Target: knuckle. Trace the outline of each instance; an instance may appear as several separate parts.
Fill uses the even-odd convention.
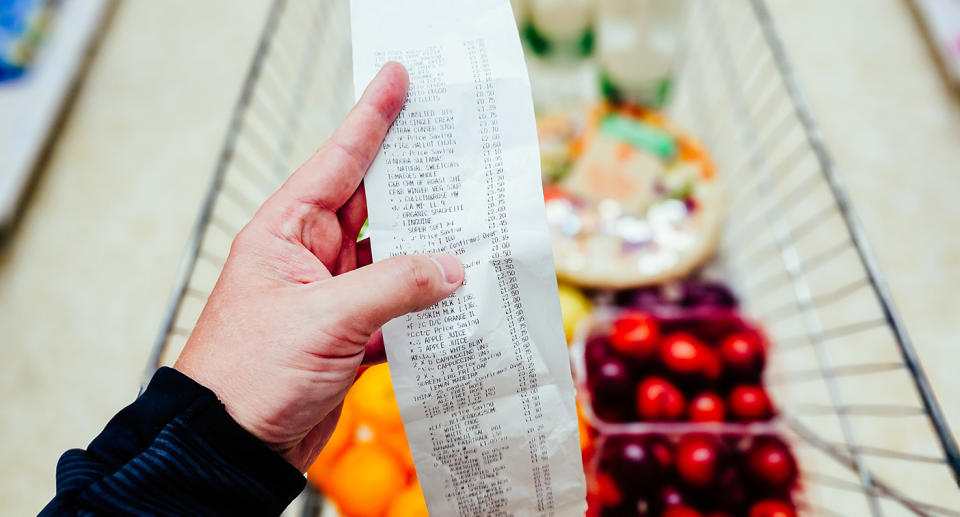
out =
[[[418,292],[432,289],[434,282],[432,271],[428,268],[432,267],[425,258],[418,257],[408,261],[408,281],[412,290]]]

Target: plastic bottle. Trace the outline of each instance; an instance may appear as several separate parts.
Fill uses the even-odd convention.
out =
[[[604,94],[614,100],[625,100],[653,107],[660,107],[666,102],[671,85],[671,79],[680,45],[687,0],[603,0],[598,3],[596,24],[597,54]]]
[[[527,28],[526,35],[533,49],[541,54],[581,56],[592,52],[593,36],[592,26],[596,5],[596,0],[527,0],[530,23]]]

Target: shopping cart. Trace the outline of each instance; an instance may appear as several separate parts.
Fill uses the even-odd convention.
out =
[[[803,511],[813,515],[903,515],[960,516],[960,453],[864,238],[864,234],[836,174],[825,143],[800,92],[764,0],[691,1],[686,49],[670,109],[673,119],[703,139],[718,165],[720,180],[727,195],[726,224],[718,255],[702,274],[724,280],[736,290],[747,313],[763,324],[774,345],[767,381],[783,413],[777,425],[791,441],[802,465]],[[176,357],[195,323],[228,253],[230,242],[264,199],[329,135],[353,101],[347,0],[274,0],[234,114],[227,137],[192,236],[160,332],[149,359],[145,378]],[[298,512],[316,516],[323,499],[308,488]]]

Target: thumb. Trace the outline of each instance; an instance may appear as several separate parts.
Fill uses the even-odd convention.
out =
[[[465,275],[463,265],[455,256],[447,254],[432,255],[404,255],[388,258],[338,276],[328,281],[338,299],[339,312],[346,321],[341,322],[369,334],[396,317],[427,308],[453,293],[462,284]]]

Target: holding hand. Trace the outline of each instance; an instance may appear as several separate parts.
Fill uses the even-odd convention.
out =
[[[383,361],[381,326],[391,319],[429,307],[458,289],[464,278],[463,266],[454,255],[413,255],[396,257],[371,264],[369,241],[356,242],[367,213],[362,180],[386,133],[402,108],[409,81],[405,69],[397,63],[386,64],[330,139],[266,202],[235,239],[222,273],[175,367],[216,393],[236,422],[304,472],[327,441],[336,424],[344,397],[362,364]]]

